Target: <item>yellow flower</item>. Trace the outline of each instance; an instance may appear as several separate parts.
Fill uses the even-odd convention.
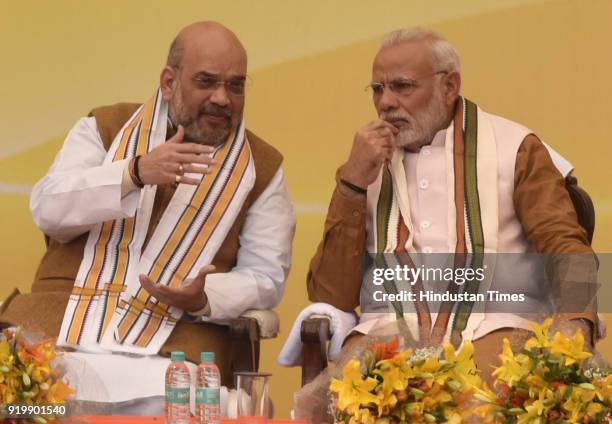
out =
[[[355,412],[354,416],[350,419],[349,423],[353,424],[375,424],[376,418],[372,415],[370,410],[366,408],[360,408]]]
[[[5,340],[1,340],[3,341],[0,341],[0,361],[5,362],[7,361],[9,356],[10,356],[10,347],[9,343]]]
[[[577,331],[574,335],[572,339],[570,339],[563,335],[559,332],[555,333],[551,347],[551,354],[560,354],[565,356],[565,367],[578,361],[582,362],[583,360],[592,356],[592,354],[583,350],[584,346],[584,338],[581,331]]]
[[[518,423],[522,424],[533,423],[539,422],[546,423],[547,416],[548,410],[551,408],[546,406],[549,395],[546,390],[540,390],[537,400],[533,400],[530,404],[526,405],[525,406],[526,413],[518,416]]]
[[[595,386],[596,390],[596,394],[597,398],[601,401],[607,400],[607,402],[612,402],[612,374],[610,374],[604,378],[597,379],[593,381],[593,385]]]
[[[408,379],[396,365],[391,362],[391,360],[380,361],[374,373],[379,375],[383,378],[382,389],[378,394],[379,400],[378,407],[380,416],[384,407],[394,407],[397,402],[397,398],[394,393],[402,391],[406,389]]]
[[[534,337],[530,338],[525,344],[525,348],[529,350],[530,349],[535,347],[538,348],[545,348],[550,347],[551,343],[548,337],[548,333],[553,321],[549,318],[540,325],[534,323],[530,323],[529,326],[534,333]]]
[[[471,387],[480,387],[482,383],[477,371],[476,365],[473,358],[474,352],[474,347],[471,341],[466,340],[458,354],[457,355],[453,345],[449,343],[444,345],[445,359],[450,362],[451,361],[455,362],[455,366],[450,370],[450,374],[458,381]]]
[[[510,385],[514,382],[520,380],[529,373],[528,361],[523,360],[524,355],[518,355],[515,357],[512,351],[510,341],[506,338],[503,339],[503,348],[502,352],[499,356],[503,364],[497,368],[492,374],[494,376]]]
[[[361,374],[359,360],[353,359],[347,363],[343,370],[343,376],[342,380],[332,379],[330,386],[330,390],[338,394],[338,408],[344,411],[348,409],[354,410],[361,405],[366,405],[370,403],[378,404],[379,400],[374,394],[370,393],[378,383],[375,379],[368,377],[364,380]]]
[[[592,402],[588,404],[586,411],[586,412],[588,416],[593,417],[603,410],[603,405],[600,403],[594,402]]]

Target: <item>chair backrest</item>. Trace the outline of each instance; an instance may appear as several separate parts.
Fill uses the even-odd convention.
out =
[[[592,243],[595,225],[595,212],[593,203],[588,193],[578,186],[578,182],[576,178],[570,174],[565,179],[565,184],[577,214],[578,222],[586,231],[589,243]]]

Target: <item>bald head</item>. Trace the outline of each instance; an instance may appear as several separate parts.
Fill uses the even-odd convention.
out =
[[[174,39],[170,47],[167,59],[167,66],[176,67],[180,67],[186,52],[192,49],[211,47],[222,47],[234,51],[243,55],[246,64],[246,50],[235,34],[230,30],[219,23],[212,21],[201,21],[189,25],[181,30]]]

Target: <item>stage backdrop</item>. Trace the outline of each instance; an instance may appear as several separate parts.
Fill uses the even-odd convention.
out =
[[[170,3],[166,1],[64,1],[45,2],[33,1],[3,2],[0,23],[2,62],[0,69],[0,205],[2,212],[0,223],[0,300],[15,286],[27,292],[44,247],[42,234],[33,226],[28,207],[28,193],[34,183],[43,176],[73,123],[95,106],[124,101],[142,102],[155,90],[169,43],[179,28],[195,20],[216,19],[234,30],[248,49],[251,81],[246,106],[246,121],[250,129],[277,147],[285,156],[284,168],[298,215],[293,267],[279,311],[282,331],[278,339],[264,343],[261,369],[273,372],[272,393],[278,417],[287,417],[291,407],[291,393],[299,387],[300,370],[277,367],[275,358],[297,313],[308,304],[305,285],[308,263],[320,239],[327,203],[332,192],[335,170],[347,157],[355,130],[376,116],[363,87],[369,82],[371,62],[382,34],[399,27],[419,25],[433,27],[455,44],[462,58],[463,93],[488,111],[522,122],[574,163],[580,183],[592,196],[597,210],[597,224],[594,245],[597,251],[612,251],[612,193],[610,187],[612,147],[610,125],[612,89],[610,43],[612,39],[612,2],[606,1],[451,0],[431,2],[410,0],[366,1],[190,1]],[[599,345],[610,355],[612,345],[608,339]]]

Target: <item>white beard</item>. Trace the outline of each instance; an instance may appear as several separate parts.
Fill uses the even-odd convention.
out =
[[[417,151],[423,146],[431,143],[436,133],[444,127],[447,120],[447,116],[448,112],[445,105],[441,90],[437,89],[434,92],[425,109],[411,115],[396,112],[382,113],[381,118],[387,120],[393,118],[400,118],[407,121],[406,127],[400,129],[395,138],[396,146],[411,151]]]

